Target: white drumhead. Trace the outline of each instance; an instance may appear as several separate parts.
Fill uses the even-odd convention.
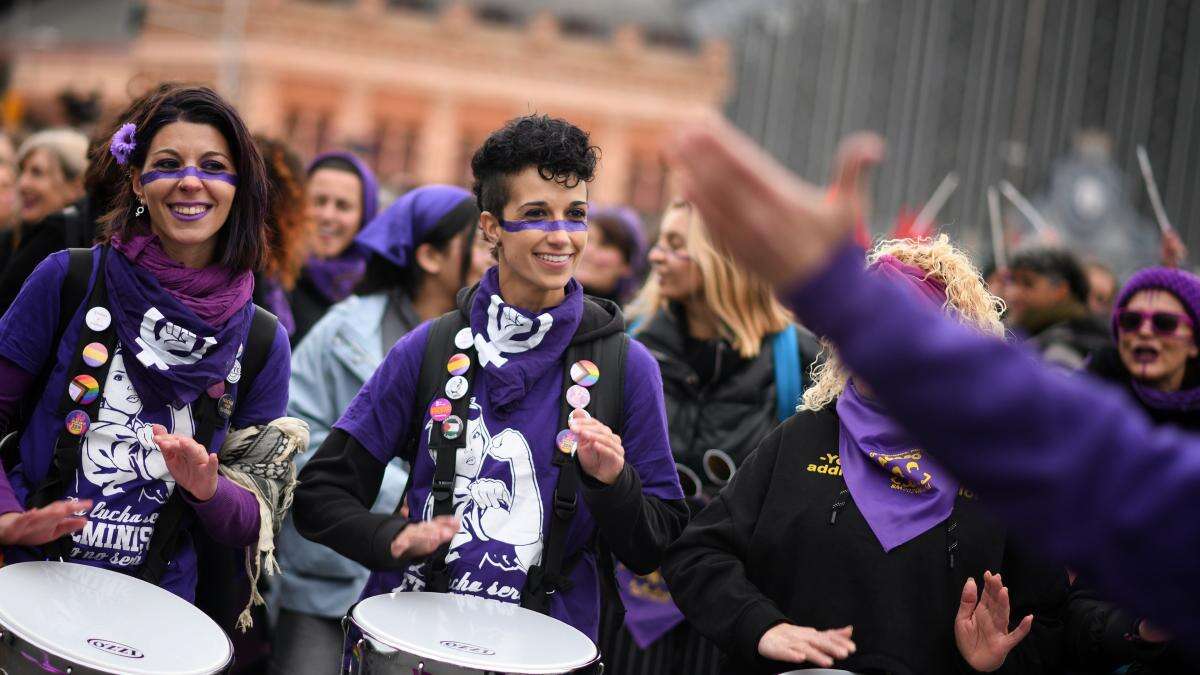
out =
[[[567,672],[593,663],[598,656],[597,648],[587,636],[573,627],[550,617],[512,604],[465,595],[421,592],[398,592],[369,598],[359,603],[352,611],[352,620],[365,634],[388,646],[422,657],[469,668],[534,675]]]
[[[95,670],[132,675],[209,675],[222,669],[232,658],[232,646],[221,628],[198,609],[172,593],[135,578],[113,571],[74,563],[37,561],[11,564],[0,568],[0,624],[26,641],[57,656]]]

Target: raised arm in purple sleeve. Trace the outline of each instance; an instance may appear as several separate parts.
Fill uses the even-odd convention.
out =
[[[224,476],[218,476],[216,490],[212,497],[206,501],[198,501],[184,490],[184,500],[190,505],[208,534],[217,542],[235,548],[248,546],[257,541],[260,527],[260,515],[258,501],[250,491],[236,484]]]
[[[0,435],[7,435],[16,416],[20,400],[26,395],[34,380],[34,376],[25,371],[7,358],[0,357]],[[16,498],[2,463],[0,463],[0,514],[25,510]]]
[[[1191,639],[1200,638],[1200,609],[1194,589],[1200,561],[1200,439],[1171,428],[1157,428],[1120,392],[1089,378],[1062,373],[1039,364],[1027,353],[976,333],[941,314],[914,303],[902,291],[865,273],[862,251],[847,244],[822,273],[788,295],[789,304],[810,329],[833,340],[849,369],[864,380],[904,426],[1014,528],[1014,533],[1085,574],[1109,596]]]

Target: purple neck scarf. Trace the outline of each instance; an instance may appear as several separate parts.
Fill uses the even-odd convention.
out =
[[[685,619],[671,598],[669,590],[660,572],[656,571],[646,576],[637,576],[618,561],[615,572],[619,592],[626,610],[625,624],[637,645],[645,650]]]
[[[1147,405],[1158,410],[1177,411],[1182,412],[1200,409],[1200,388],[1197,388],[1168,392],[1146,387],[1136,380],[1131,380],[1131,386],[1137,396]]]
[[[252,298],[254,281],[251,271],[235,271],[215,264],[201,269],[192,269],[169,257],[157,236],[143,234],[134,236],[127,242],[114,237],[111,245],[137,267],[149,272],[163,289],[189,309],[199,318],[210,326],[220,328]]]
[[[218,327],[202,318],[187,305],[181,298],[162,285],[155,273],[126,259],[126,255],[109,255],[104,271],[108,289],[108,301],[117,335],[126,355],[125,368],[146,410],[170,405],[180,407],[193,401],[213,383],[223,381],[232,369],[254,311],[248,293]],[[168,275],[177,286],[182,285],[194,291],[201,282],[192,278],[188,285]],[[198,275],[206,270],[190,270]]]
[[[325,259],[314,257],[310,258],[305,267],[305,273],[318,291],[330,304],[339,302],[350,295],[365,273],[367,254],[359,245],[352,243],[349,248],[336,257]]]
[[[498,278],[498,267],[492,267],[481,280],[470,309],[470,323],[478,359],[488,377],[488,392],[492,407],[502,414],[511,405],[525,396],[546,371],[558,363],[574,335],[582,316],[583,294],[581,286],[572,278],[567,285],[565,298],[559,305],[535,315],[527,311],[505,303],[502,298]]]
[[[849,492],[885,551],[889,551],[924,533],[949,517],[958,491],[958,483],[926,452],[917,448],[904,431],[874,402],[861,397],[851,382],[835,404],[840,424],[839,445],[840,463]]]

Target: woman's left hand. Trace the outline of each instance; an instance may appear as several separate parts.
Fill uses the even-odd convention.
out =
[[[608,486],[614,484],[625,466],[624,451],[620,437],[615,434],[606,425],[591,417],[571,419],[568,425],[577,438],[577,455],[581,468],[589,475]]]
[[[990,672],[999,668],[1004,662],[1009,652],[1030,633],[1033,615],[1026,616],[1012,632],[1008,631],[1010,608],[1008,589],[1004,587],[1000,575],[984,572],[984,592],[979,598],[974,578],[968,578],[961,595],[960,604],[954,627],[955,638],[959,651],[970,666],[977,671]]]
[[[218,470],[218,455],[209,452],[200,444],[191,438],[167,433],[166,429],[160,425],[153,425],[154,440],[161,451],[169,472],[179,486],[185,489],[199,501],[206,501],[212,498],[216,491]]]

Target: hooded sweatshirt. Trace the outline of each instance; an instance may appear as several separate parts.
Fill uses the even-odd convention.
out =
[[[552,464],[561,401],[565,351],[571,335],[560,339],[550,330],[532,350],[550,350],[542,369],[530,368],[514,392],[511,378],[503,387],[485,365],[473,383],[467,450],[459,454],[453,503],[464,524],[450,545],[450,591],[519,604],[528,568],[540,561],[552,513],[552,497],[558,470]],[[295,521],[300,533],[374,570],[362,596],[366,597],[394,590],[423,590],[426,581],[424,560],[395,559],[389,545],[408,522],[399,516],[367,513],[366,505],[373,503],[386,463],[398,456],[412,463],[412,483],[407,498],[411,520],[428,519],[434,458],[427,446],[430,401],[416,401],[416,386],[430,331],[426,322],[399,341],[344,414],[327,441],[305,467],[296,497]],[[669,447],[659,371],[651,355],[636,342],[630,342],[623,379],[622,428],[619,432],[625,451],[625,468],[612,486],[581,475],[580,505],[566,537],[563,572],[572,583],[551,597],[550,614],[596,639],[599,610],[599,584],[595,554],[589,546],[597,529],[619,560],[642,574],[656,569],[666,547],[683,528],[687,515]],[[619,310],[605,301],[588,301],[588,311],[578,311],[575,342],[596,338],[624,330]],[[459,294],[459,312],[470,318],[479,288],[495,288],[495,267],[480,285]],[[472,496],[478,490],[502,488],[506,498],[502,507],[483,508]],[[543,313],[555,313],[573,302],[584,308],[578,284],[572,281],[564,304]],[[470,322],[477,339],[486,329],[475,320]],[[419,433],[415,449],[408,441]],[[491,302],[503,301],[492,291]]]

